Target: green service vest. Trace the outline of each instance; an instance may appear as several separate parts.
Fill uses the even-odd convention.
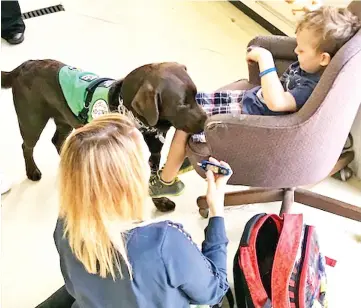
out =
[[[85,101],[87,94],[86,88],[100,77],[95,74],[90,72],[86,72],[80,69],[69,66],[63,66],[59,72],[58,77],[61,88],[66,101],[69,107],[75,115],[82,120],[79,115],[85,105]],[[108,80],[101,83],[95,90],[92,98],[89,104],[89,108],[87,111],[87,122],[91,122],[95,118],[101,115],[109,112],[108,94],[110,86],[115,80]]]

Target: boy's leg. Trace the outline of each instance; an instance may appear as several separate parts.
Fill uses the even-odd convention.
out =
[[[218,90],[211,93],[198,92],[196,96],[196,101],[206,113],[208,117],[219,114],[231,114],[238,117],[242,112],[242,103],[245,90]],[[192,141],[196,143],[206,143],[205,133],[202,132],[197,134],[192,135]]]
[[[152,176],[149,187],[150,193],[151,198],[158,198],[168,196],[174,196],[178,195],[182,193],[184,189],[184,183],[180,181],[177,177],[178,172],[180,169],[185,159],[186,155],[186,146],[189,136],[188,134],[180,130],[176,130],[173,139],[171,143],[169,152],[166,163],[163,169],[159,171],[157,175]]]
[[[184,184],[176,177],[184,161],[186,154],[186,146],[189,136],[188,134],[181,130],[177,130],[173,138],[170,149],[164,169],[158,172],[158,174],[151,177],[149,188],[151,198],[158,198],[168,196],[176,196],[182,193],[184,189]],[[197,93],[196,98],[197,103],[204,109],[208,116],[216,114],[241,114],[241,104],[244,91],[218,91],[220,92],[206,93],[201,92]],[[199,138],[196,137],[202,137],[202,134],[193,135],[194,140]]]
[[[189,136],[190,135],[181,130],[176,130],[170,148],[167,160],[161,174],[161,179],[166,182],[171,182],[175,179],[186,156],[186,146]]]

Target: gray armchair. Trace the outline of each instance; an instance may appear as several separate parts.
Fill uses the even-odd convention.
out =
[[[204,177],[204,171],[199,168],[196,163],[211,156],[227,161],[232,166],[234,173],[230,180],[229,184],[249,186],[259,188],[238,192],[227,193],[224,205],[229,206],[265,202],[282,201],[281,213],[289,211],[293,201],[355,220],[361,221],[361,208],[308,191],[297,187],[316,183],[347,166],[354,156],[352,151],[341,154],[361,102],[361,88],[359,79],[361,66],[361,30],[338,51],[325,71],[319,83],[303,108],[298,112],[291,115],[274,117],[270,116],[257,116],[243,115],[236,117],[229,115],[218,115],[210,117],[206,122],[205,131],[207,143],[195,143],[190,139],[187,148],[187,154],[198,173]],[[249,44],[261,46],[271,51],[274,56],[278,72],[282,73],[296,58],[293,51],[296,45],[295,38],[272,36],[264,36],[253,39]],[[221,89],[248,89],[260,83],[258,65],[249,65],[249,80],[240,80]],[[206,200],[204,196],[197,199],[200,213],[203,217],[207,217],[208,209]],[[349,7],[351,11],[361,17],[361,2],[353,1]]]

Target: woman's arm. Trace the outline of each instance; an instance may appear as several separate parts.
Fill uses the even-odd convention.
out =
[[[181,225],[170,223],[162,247],[162,253],[163,261],[165,265],[170,284],[172,287],[181,289],[189,298],[191,304],[206,304],[213,305],[218,304],[226,293],[229,287],[227,279],[227,248],[228,241],[225,230],[224,217],[211,217],[205,232],[205,239],[202,245],[202,253],[198,248],[189,235],[186,233]]]

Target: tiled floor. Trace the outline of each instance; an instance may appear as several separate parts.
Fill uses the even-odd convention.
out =
[[[105,76],[122,77],[137,66],[150,62],[167,61],[177,61],[186,64],[189,72],[199,89],[210,90],[247,75],[245,58],[245,47],[249,40],[257,34],[268,34],[265,30],[238,11],[229,2],[173,1],[68,0],[63,2],[67,11],[26,21],[26,38],[23,44],[11,47],[2,41],[1,69],[9,70],[28,59],[54,58],[69,64],[91,70]],[[1,90],[0,137],[0,168],[13,182],[13,190],[2,198],[2,253],[1,257],[2,308],[28,308],[33,307],[62,284],[57,255],[52,238],[52,234],[57,215],[56,180],[58,157],[50,141],[54,130],[53,122],[47,126],[35,150],[35,158],[44,175],[39,183],[32,183],[26,179],[21,148],[21,140],[10,91]],[[329,271],[330,308],[356,307],[359,282],[353,283],[354,277],[361,277],[361,245],[353,241],[352,234],[361,232],[361,224],[301,206],[296,204],[294,212],[303,212],[306,222],[316,225],[319,231],[324,250],[329,256],[338,259],[337,267]],[[176,198],[177,210],[168,217],[183,223],[197,243],[201,243],[206,222],[198,215],[195,200],[198,195],[205,192],[205,182],[192,172],[182,176],[187,188],[185,194]],[[225,211],[226,221],[229,238],[229,273],[232,282],[231,263],[245,222],[257,212],[277,212],[279,204],[266,205],[252,205]],[[361,182],[354,178],[346,184],[332,179],[326,179],[311,190],[355,204],[361,204]],[[21,4],[25,10],[56,4],[55,0],[22,0]]]

